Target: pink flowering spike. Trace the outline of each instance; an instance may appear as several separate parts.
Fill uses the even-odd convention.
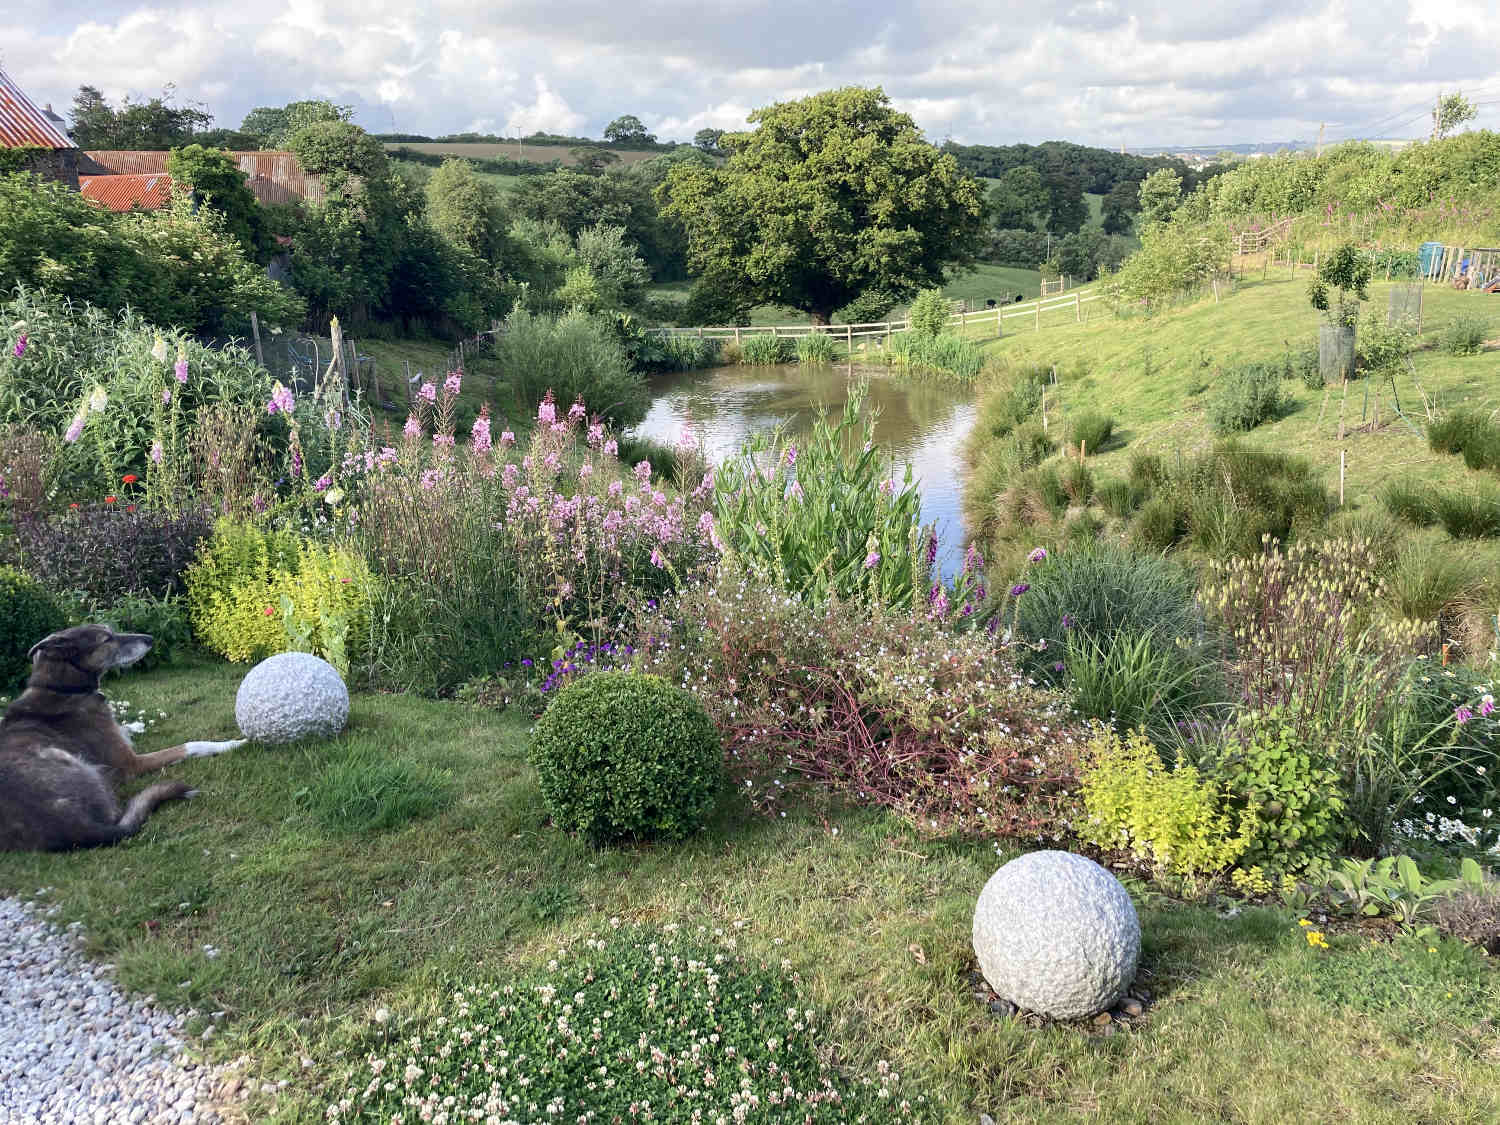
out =
[[[1454,714],[1457,725],[1462,725],[1473,719],[1473,711],[1466,706],[1460,705],[1455,710]]]
[[[617,441],[613,439],[609,439],[604,444],[602,448],[603,453],[607,456],[614,457],[618,457],[618,445]]]
[[[403,429],[404,437],[410,440],[418,438],[421,434],[421,426],[415,414],[409,414],[408,418]]]
[[[71,444],[77,441],[81,434],[87,417],[86,412],[80,411],[72,420],[64,435],[64,441]]]
[[[174,372],[177,383],[185,385],[188,380],[188,361],[185,353],[179,351],[174,367]]]
[[[568,415],[569,422],[580,422],[587,418],[587,411],[584,405],[581,401],[577,401],[569,408]]]
[[[444,389],[447,394],[451,396],[458,395],[461,387],[462,377],[462,371],[455,371],[448,374],[444,382]]]
[[[512,431],[504,430],[500,437],[500,444],[504,447],[510,447],[516,445],[516,436]]]
[[[471,445],[474,453],[481,454],[489,451],[492,445],[492,441],[489,418],[484,412],[473,423],[471,431]]]
[[[643,485],[649,484],[652,472],[651,463],[644,459],[637,463],[633,470],[636,480]]]
[[[172,391],[170,387],[165,387],[162,392],[162,404],[165,406],[170,405],[172,398]]]
[[[1482,697],[1479,709],[1480,715],[1487,717],[1493,713],[1495,709],[1495,703],[1493,695],[1487,694]]]
[[[418,392],[419,397],[429,403],[435,402],[437,394],[436,384],[430,382],[425,382],[420,385]]]
[[[14,345],[13,353],[16,358],[21,358],[25,353],[28,343],[28,334],[24,331],[19,334]]]
[[[872,550],[867,556],[864,563],[864,569],[873,569],[878,565],[881,559],[880,552]]]
[[[160,465],[163,459],[163,449],[160,440],[155,440],[152,445],[148,457],[153,464]]]
[[[556,422],[556,409],[549,392],[548,396],[539,405],[537,419],[538,423],[549,425]]]

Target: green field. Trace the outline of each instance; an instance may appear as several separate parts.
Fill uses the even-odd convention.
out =
[[[746,954],[797,973],[800,1006],[816,1010],[824,1050],[848,1074],[866,1074],[888,1059],[926,1122],[971,1125],[984,1113],[1001,1122],[1226,1122],[1276,1125],[1313,1116],[1357,1123],[1486,1125],[1500,1119],[1500,1061],[1492,1028],[1497,976],[1475,953],[1443,938],[1426,950],[1333,935],[1331,951],[1311,950],[1290,910],[1176,901],[1125,875],[1144,928],[1141,978],[1152,998],[1143,1020],[1110,1031],[996,1018],[972,994],[971,917],[978,890],[1015,848],[980,839],[931,838],[885,813],[853,810],[812,793],[777,820],[752,813],[737,793],[725,793],[709,830],[686,843],[594,850],[550,827],[527,752],[529,717],[404,696],[355,694],[347,732],[334,740],[282,747],[255,746],[169,768],[202,796],[158,810],[140,835],[115,848],[53,855],[0,854],[0,891],[56,907],[55,924],[81,923],[89,954],[116,965],[120,983],[167,1006],[222,1014],[212,1041],[199,1038],[208,1016],[195,1016],[184,1037],[213,1062],[245,1057],[247,1102],[233,1102],[230,1119],[290,1123],[322,1120],[329,1086],[355,1064],[377,1008],[430,1015],[458,982],[505,985],[587,935],[609,933],[609,921],[725,930]],[[244,668],[208,663],[112,679],[105,689],[154,718],[137,743],[142,751],[234,730],[234,695]],[[361,753],[409,779],[332,804],[331,779]],[[435,786],[447,797],[416,808],[387,803]]]
[[[410,142],[386,143],[387,152],[403,148],[426,154],[447,155],[471,158],[503,158],[541,163],[559,162],[566,166],[578,163],[569,146],[527,144],[523,141],[518,143],[430,142]],[[663,150],[635,150],[606,147],[598,150],[616,155],[622,165],[635,163],[661,155]]]

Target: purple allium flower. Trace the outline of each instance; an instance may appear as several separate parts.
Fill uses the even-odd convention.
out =
[[[1024,582],[1013,585],[1010,589],[1010,595],[1014,597],[1018,597],[1028,591],[1030,588],[1029,584]]]
[[[421,434],[421,426],[415,414],[409,414],[408,418],[403,428],[404,437],[408,439],[417,439]]]
[[[176,380],[180,384],[185,385],[188,380],[188,360],[185,352],[179,350],[174,367],[174,372]]]
[[[22,357],[27,349],[28,341],[28,334],[24,331],[19,334],[14,345],[13,353],[16,358]]]
[[[1466,706],[1462,705],[1456,708],[1454,714],[1457,725],[1463,725],[1473,718],[1473,711]]]
[[[429,381],[421,384],[418,391],[419,397],[429,403],[435,402],[437,393],[436,385]]]
[[[1040,546],[1035,548],[1028,554],[1027,559],[1028,563],[1038,563],[1046,560],[1048,556],[1046,549]]]
[[[449,372],[444,382],[444,389],[447,394],[451,396],[456,396],[460,391],[463,374],[461,370]]]
[[[864,569],[869,570],[877,566],[881,560],[880,552],[871,550],[864,561]]]

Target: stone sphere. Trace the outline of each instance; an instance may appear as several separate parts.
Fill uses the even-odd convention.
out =
[[[339,733],[346,724],[350,707],[348,691],[339,674],[329,663],[309,653],[287,652],[269,657],[258,664],[245,676],[237,692],[235,710],[237,724],[246,738],[267,743],[286,743],[309,737],[328,737]]]
[[[973,925],[973,945],[983,976],[996,994],[1020,1008],[1055,1019],[1085,1018],[1115,1006],[1134,978],[1139,958],[1141,935],[1139,920],[1127,891],[1114,876],[1090,859],[1068,852],[1049,850],[1025,854],[1001,866],[987,882],[977,901]]]

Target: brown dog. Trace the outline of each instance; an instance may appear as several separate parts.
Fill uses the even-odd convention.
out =
[[[0,850],[58,850],[115,843],[137,832],[154,809],[165,801],[195,795],[184,782],[162,782],[146,788],[122,809],[113,787],[119,782],[186,758],[220,753],[243,745],[243,741],[189,742],[147,755],[135,754],[129,734],[115,720],[107,700],[98,690],[100,677],[106,671],[131,664],[149,652],[154,638],[145,634],[117,634],[105,625],[88,624],[57,632],[37,643],[29,653],[34,665],[25,691],[8,707],[0,724]]]

